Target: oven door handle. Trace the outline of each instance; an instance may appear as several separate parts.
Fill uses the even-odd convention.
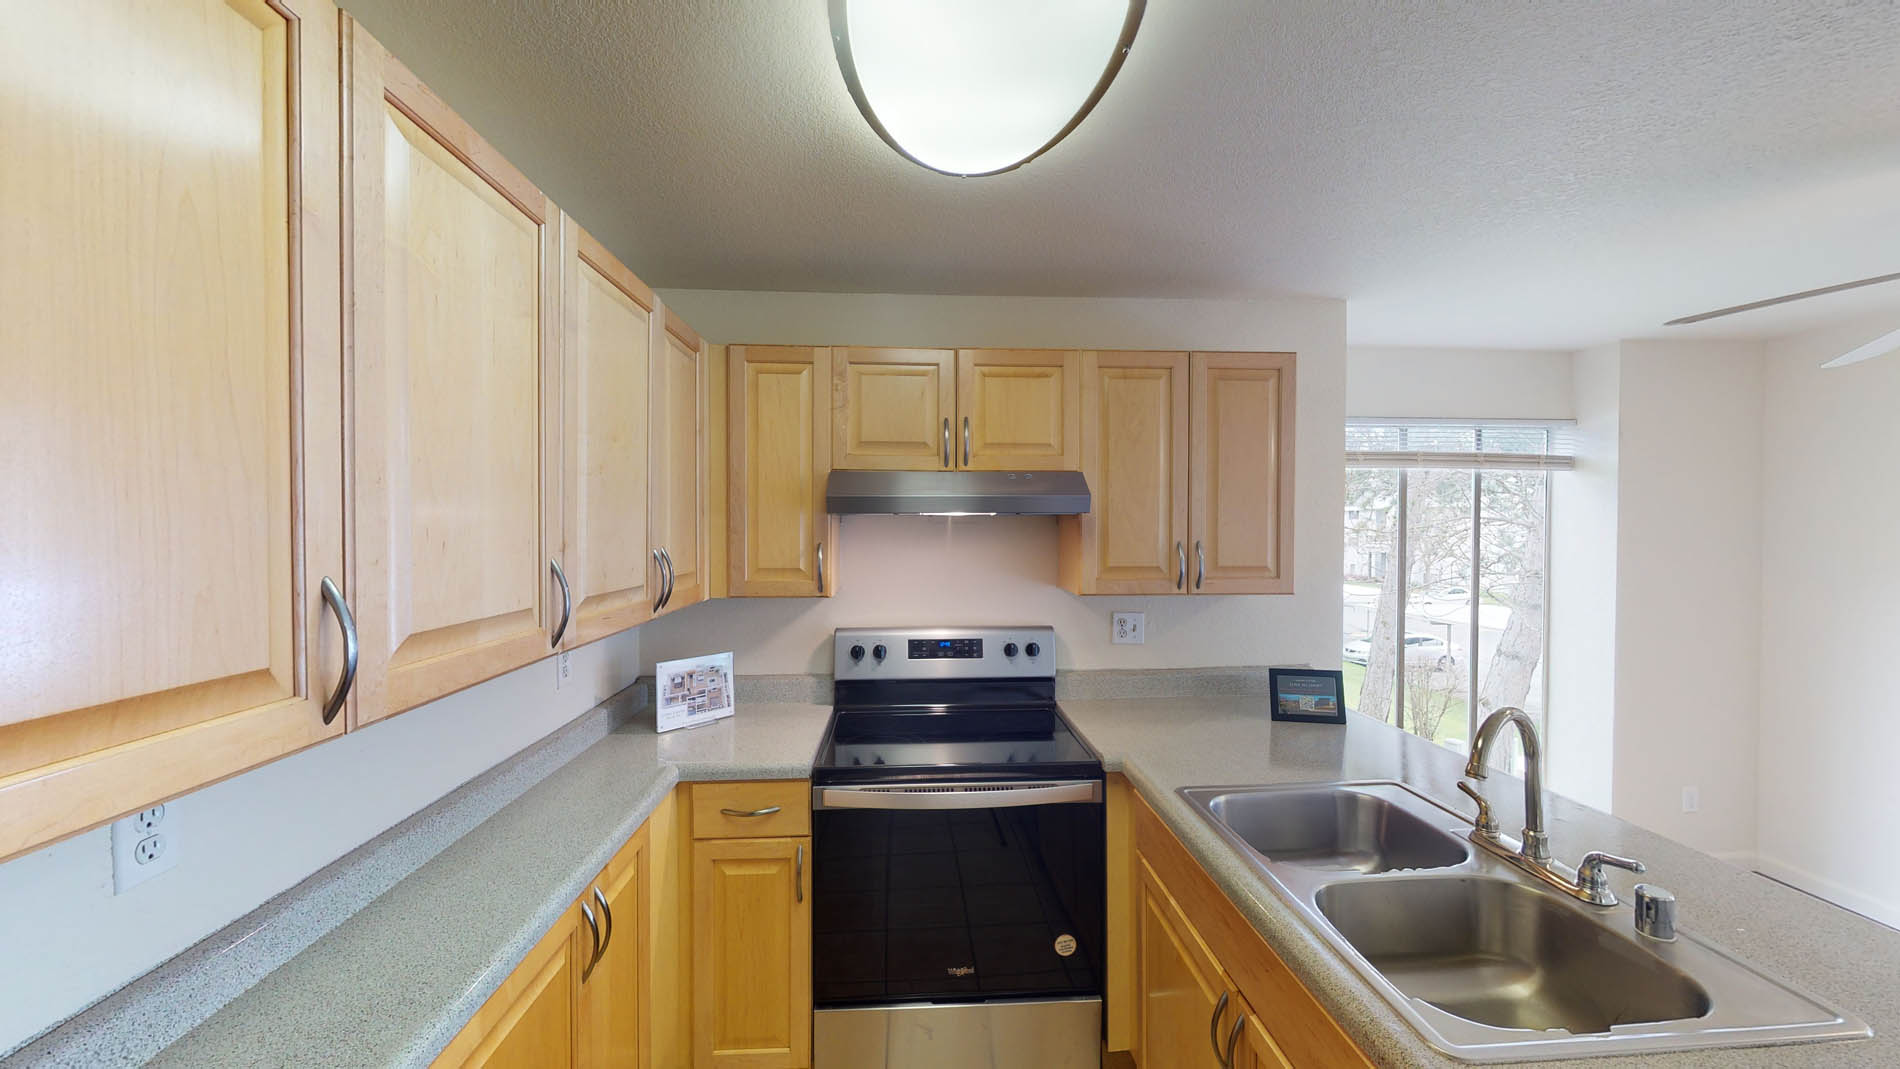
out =
[[[1095,780],[993,784],[938,784],[856,787],[813,787],[813,804],[815,809],[950,810],[1003,808],[1051,804],[1099,802],[1103,797],[1102,782]]]

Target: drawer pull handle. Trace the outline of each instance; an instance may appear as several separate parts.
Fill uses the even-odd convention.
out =
[[[774,805],[758,809],[750,810],[742,810],[730,808],[722,808],[720,811],[723,815],[742,818],[767,816],[779,813],[782,807]]]

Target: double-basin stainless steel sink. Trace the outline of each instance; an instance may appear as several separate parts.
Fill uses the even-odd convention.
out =
[[[1464,1061],[1497,1062],[1816,1041],[1868,1036],[1868,1026],[1684,933],[1666,943],[1635,934],[1629,905],[1598,908],[1541,886],[1467,841],[1469,822],[1454,811],[1393,781],[1255,787],[1192,787],[1178,793],[1261,872],[1280,896],[1434,1047]]]

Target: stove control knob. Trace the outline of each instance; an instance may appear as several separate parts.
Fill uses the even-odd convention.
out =
[[[1012,642],[1005,644],[1003,649],[1004,655],[1008,658],[1014,658],[1018,652],[1018,645]]]
[[[886,647],[882,644],[878,644],[873,647],[872,653],[875,659],[880,662],[885,659],[887,652]]]
[[[1030,658],[1034,658],[1040,655],[1041,649],[1040,645],[1034,641],[1027,644],[1025,651]]]
[[[865,648],[860,644],[854,644],[849,651],[849,656],[854,663],[861,661],[865,654]]]

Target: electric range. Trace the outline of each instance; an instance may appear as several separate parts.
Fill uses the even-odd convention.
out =
[[[1105,898],[1104,774],[1099,757],[1076,735],[1054,698],[1055,635],[1046,627],[942,629],[841,629],[834,634],[834,711],[813,770],[815,1067],[992,1066],[1007,1069],[1100,1065]]]

